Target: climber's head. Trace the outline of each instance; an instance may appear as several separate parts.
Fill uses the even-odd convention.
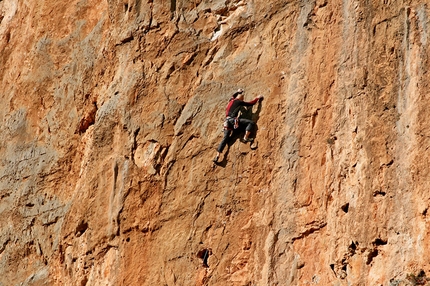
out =
[[[243,91],[244,93],[243,89],[238,89],[237,92],[236,91],[233,95],[234,98],[237,98],[243,100]]]

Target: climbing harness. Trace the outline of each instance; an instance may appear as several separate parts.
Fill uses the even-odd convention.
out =
[[[236,117],[226,116],[223,126],[223,129],[226,130],[233,130],[238,128],[239,126],[239,120],[240,114],[237,112],[240,110],[241,106],[240,105],[231,113],[234,114],[238,113]],[[233,98],[231,100],[230,98],[229,106],[231,106],[232,102],[237,99]],[[233,125],[233,129],[229,126],[232,125]],[[231,122],[232,121],[234,122]]]
[[[237,129],[239,126],[239,116],[233,118],[228,116],[225,120],[223,124],[223,130],[231,130]],[[231,125],[233,125],[233,129],[231,127]],[[233,120],[233,123],[230,121]]]
[[[224,122],[224,129],[233,130],[228,126],[232,123],[229,121],[233,119],[234,123],[233,124],[233,128],[236,129],[239,127],[239,114],[237,114],[237,116],[236,117],[226,116],[226,118]],[[232,97],[229,101],[227,108],[227,110],[229,110],[235,100],[239,100],[234,97]],[[242,106],[240,105],[235,108],[235,110],[231,113],[229,111],[229,114],[235,114],[239,112],[239,111]]]
[[[223,130],[232,130],[230,126],[229,117],[227,117],[224,122],[223,125]]]

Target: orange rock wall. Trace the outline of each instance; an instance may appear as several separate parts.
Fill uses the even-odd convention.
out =
[[[413,273],[425,279],[430,270],[429,251],[429,149],[430,141],[428,69],[430,6],[419,0],[334,0],[292,1],[270,0],[117,1],[111,0],[34,1],[0,0],[0,137],[0,285],[409,285]],[[262,93],[265,100],[242,113],[257,122],[256,140],[259,147],[255,150],[235,139],[230,143],[217,166],[211,162],[222,136],[221,130],[226,103],[236,88],[244,88],[246,101]]]

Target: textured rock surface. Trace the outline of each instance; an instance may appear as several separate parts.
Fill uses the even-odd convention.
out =
[[[348,1],[214,0],[175,1],[35,1],[0,0],[0,137],[0,285],[409,285],[416,274],[429,274],[429,170],[430,123],[426,120],[429,113],[428,37],[430,7],[419,0]],[[229,95],[242,86],[248,100],[263,93],[265,101],[244,113],[258,123],[258,149],[252,151],[237,141],[230,145],[218,167],[211,162],[221,137],[222,118]]]

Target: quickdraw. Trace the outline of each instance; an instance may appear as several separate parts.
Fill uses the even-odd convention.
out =
[[[234,117],[234,129],[237,129],[239,126],[239,120],[237,116],[235,119]]]

